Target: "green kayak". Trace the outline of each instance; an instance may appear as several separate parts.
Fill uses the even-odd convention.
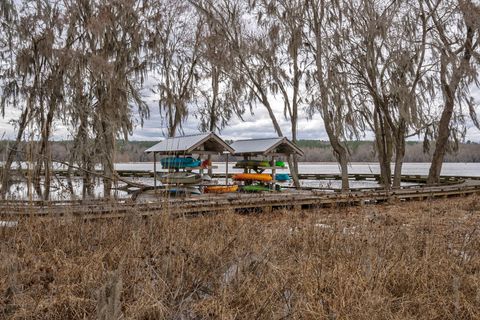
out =
[[[236,167],[243,167],[241,168],[248,167],[269,167],[270,165],[268,161],[264,160],[241,160],[236,163]]]
[[[276,161],[275,164],[275,166],[279,167],[283,167],[282,168],[286,166],[285,163],[286,162],[280,161]]]
[[[258,192],[271,191],[268,187],[260,185],[247,185],[242,187],[241,190],[245,192]]]

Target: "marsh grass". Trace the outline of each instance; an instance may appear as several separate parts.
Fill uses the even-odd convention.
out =
[[[277,212],[266,214],[242,215],[229,212],[213,216],[171,219],[164,215],[143,219],[132,216],[124,219],[97,221],[76,220],[52,222],[33,220],[21,221],[17,227],[0,229],[0,319],[74,319],[89,318],[112,319],[197,319],[210,318],[235,319],[476,319],[480,313],[480,239],[479,235],[480,209],[478,197],[466,198],[392,205]]]

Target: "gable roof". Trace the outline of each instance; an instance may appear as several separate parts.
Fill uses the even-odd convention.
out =
[[[303,155],[303,151],[288,139],[285,137],[278,137],[276,138],[250,139],[251,140],[239,140],[234,142],[230,145],[235,151],[234,155],[257,155],[280,154],[286,154],[284,155],[294,154]]]
[[[154,152],[162,154],[167,154],[171,155],[176,154],[183,154],[188,155],[192,154],[213,153],[222,153],[226,151],[234,154],[234,150],[223,140],[219,136],[212,132],[200,134],[167,138],[144,151],[147,153]]]

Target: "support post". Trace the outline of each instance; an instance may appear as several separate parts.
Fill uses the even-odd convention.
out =
[[[276,189],[276,178],[275,180],[276,173],[276,169],[275,164],[276,164],[275,160],[275,156],[272,155],[271,162],[272,160],[272,168],[273,166],[272,173],[272,178],[271,189],[274,190]]]
[[[229,155],[227,152],[226,157],[226,184],[228,187],[229,183],[229,179],[228,175],[229,169]]]
[[[156,156],[156,152],[153,152],[154,164],[154,192],[156,195],[157,191],[157,177],[156,173],[157,173],[156,165],[157,161]]]

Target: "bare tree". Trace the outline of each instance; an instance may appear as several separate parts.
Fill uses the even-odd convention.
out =
[[[262,49],[257,51],[259,60],[264,63],[267,74],[271,80],[271,88],[270,92],[276,96],[280,96],[283,101],[285,118],[290,121],[292,142],[296,143],[298,138],[298,127],[299,111],[306,103],[305,97],[308,93],[304,86],[306,72],[310,62],[306,54],[303,40],[306,21],[306,4],[305,0],[293,1],[276,0],[278,1],[259,1],[255,8],[259,27],[267,37],[258,38],[258,47]],[[295,186],[300,187],[298,176],[298,161],[296,155],[288,159]]]
[[[36,164],[33,176],[33,180],[38,194],[48,200],[51,180],[49,152],[51,129],[55,114],[64,99],[61,92],[63,85],[63,73],[68,63],[64,54],[68,45],[62,38],[63,22],[61,17],[63,13],[57,4],[49,1],[39,1],[19,4],[12,8],[16,14],[15,18],[9,19],[11,32],[9,42],[10,60],[6,62],[7,68],[4,74],[3,82],[2,109],[7,104],[13,107],[21,107],[21,115],[17,123],[17,137],[10,149],[4,167],[2,181],[2,195],[4,196],[8,187],[9,171],[14,157],[28,125],[32,124],[31,136],[41,141],[31,145],[34,158]],[[44,169],[44,194],[40,185],[42,169]]]
[[[266,64],[261,58],[269,54],[264,51],[272,48],[267,48],[263,42],[268,35],[268,31],[257,28],[257,21],[253,18],[254,14],[253,9],[254,5],[244,1],[222,0],[224,1],[201,0],[190,0],[190,2],[204,17],[207,23],[214,24],[223,38],[228,44],[231,54],[231,64],[235,68],[231,70],[233,79],[246,86],[245,99],[250,105],[250,109],[253,110],[253,105],[258,103],[266,109],[272,122],[273,128],[278,136],[283,136],[283,133],[272,106],[272,82]]]
[[[196,113],[197,118],[200,120],[199,127],[201,131],[220,131],[226,126],[233,116],[241,117],[245,110],[243,103],[243,99],[244,85],[235,78],[235,74],[232,69],[234,68],[231,63],[232,53],[218,28],[216,24],[211,22],[205,23],[203,31],[201,35],[200,59],[199,68],[201,80],[197,87],[196,104],[197,108]]]
[[[341,28],[343,21],[343,3],[338,1],[334,2],[322,0],[309,0],[307,4],[308,32],[307,43],[314,62],[314,67],[310,75],[309,87],[315,87],[310,103],[310,113],[319,112],[323,119],[324,126],[335,156],[340,166],[342,181],[342,191],[349,191],[348,164],[348,150],[344,140],[348,136],[356,136],[358,128],[362,125],[356,121],[357,117],[351,103],[351,90],[348,84],[348,78],[342,63],[343,48],[342,44],[348,36],[346,30]]]
[[[203,29],[203,22],[197,16],[195,11],[189,4],[179,0],[174,1],[162,1],[156,4],[163,13],[162,22],[155,30],[157,40],[155,46],[154,71],[158,73],[158,87],[160,112],[167,129],[168,136],[175,136],[184,121],[188,116],[188,103],[193,103],[199,75],[197,70],[199,62],[199,54],[201,34]]]
[[[147,64],[145,60],[148,56],[145,51],[147,47],[146,29],[148,25],[148,1],[134,1],[130,0],[114,1],[101,1],[87,0],[79,2],[72,1],[69,6],[70,22],[68,33],[69,37],[76,39],[76,48],[81,54],[76,57],[80,69],[71,74],[78,76],[70,78],[81,82],[70,84],[79,87],[74,92],[78,93],[80,97],[72,97],[77,101],[88,100],[77,106],[72,106],[71,112],[81,115],[73,117],[80,120],[82,125],[91,125],[91,131],[95,143],[86,145],[95,147],[94,152],[100,158],[104,172],[104,195],[109,197],[114,177],[114,156],[116,139],[120,134],[127,140],[133,128],[133,118],[136,113],[141,120],[149,115],[148,107],[143,100],[141,94],[141,87],[147,71]],[[76,108],[88,107],[87,111]]]
[[[429,18],[424,9],[423,0],[413,4],[408,1],[399,1],[379,2],[372,0],[364,0],[350,3],[344,11],[351,22],[348,26],[350,30],[349,40],[345,42],[346,53],[343,58],[352,76],[351,86],[355,93],[355,101],[364,116],[364,120],[375,133],[375,141],[381,172],[382,183],[388,188],[391,183],[391,173],[390,164],[394,150],[395,156],[394,187],[400,187],[402,167],[405,151],[405,139],[411,131],[417,132],[425,128],[429,105],[435,96],[432,79],[428,72],[431,65],[425,62],[428,27],[427,23]]]
[[[438,183],[445,154],[451,141],[456,145],[458,141],[456,133],[458,133],[457,127],[451,120],[462,119],[462,114],[455,116],[455,107],[467,106],[475,125],[479,128],[479,123],[476,117],[474,102],[469,93],[469,87],[473,82],[479,87],[477,67],[480,62],[479,48],[480,44],[480,6],[469,0],[425,0],[431,12],[435,34],[432,41],[432,54],[438,58],[438,71],[439,83],[443,98],[443,105],[437,131],[435,146],[427,183]]]
[[[230,52],[228,56],[234,63],[235,69],[229,69],[230,76],[246,87],[246,100],[252,105],[258,103],[266,109],[272,122],[273,127],[278,136],[283,136],[282,130],[273,109],[273,102],[276,97],[280,97],[284,104],[284,116],[291,121],[292,141],[297,142],[297,131],[299,107],[302,102],[302,95],[305,91],[301,91],[302,76],[306,68],[306,61],[302,52],[305,5],[303,1],[276,1],[272,2],[262,1],[255,3],[224,1],[220,4],[209,1],[191,1],[211,24],[215,26],[229,46]],[[289,162],[295,185],[299,187],[297,158],[293,157]]]
[[[234,67],[231,63],[231,57],[232,53],[228,46],[228,42],[224,41],[222,34],[218,29],[218,26],[211,21],[205,24],[201,34],[198,70],[200,74],[200,80],[197,85],[195,99],[196,108],[195,115],[200,121],[199,126],[200,131],[205,132],[220,132],[235,115],[241,118],[245,110],[243,102],[245,86],[235,76]],[[212,175],[212,170],[210,167],[207,174]],[[211,161],[211,155],[208,155],[208,160]]]

